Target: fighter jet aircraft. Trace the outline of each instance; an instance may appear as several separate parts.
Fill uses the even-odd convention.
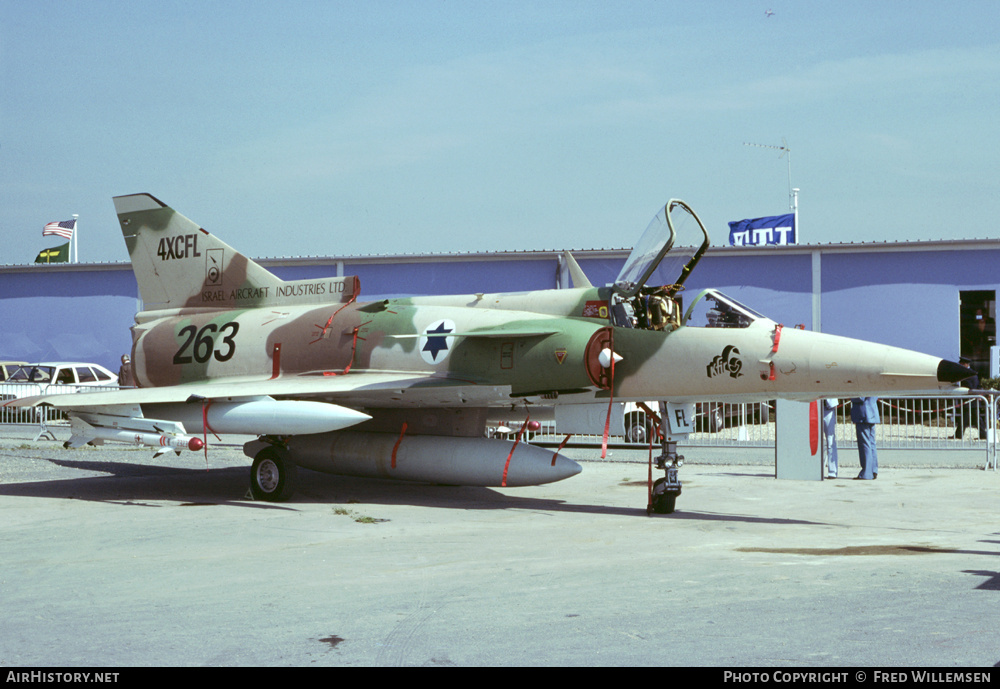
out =
[[[69,447],[114,440],[157,446],[161,451],[204,448],[209,433],[256,434],[243,450],[252,458],[251,491],[258,500],[285,500],[292,495],[300,467],[335,474],[478,486],[526,486],[560,480],[576,474],[582,467],[559,452],[520,442],[485,437],[488,421],[506,415],[536,420],[554,414],[560,433],[609,431],[614,402],[661,400],[663,451],[657,465],[667,472],[651,493],[649,511],[671,512],[680,489],[676,443],[698,400],[749,402],[775,399],[957,393],[970,371],[956,363],[898,348],[784,327],[712,289],[695,296],[682,313],[683,285],[709,244],[708,232],[684,202],[672,199],[655,216],[612,285],[593,287],[568,253],[565,258],[575,282],[572,289],[361,301],[357,276],[284,281],[147,193],[113,199],[144,305],[132,328],[136,390],[41,396],[8,403],[15,406],[50,404],[69,415],[72,431]],[[657,268],[674,281],[664,285],[648,284]]]

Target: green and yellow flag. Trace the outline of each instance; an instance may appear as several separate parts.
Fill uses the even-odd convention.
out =
[[[69,262],[69,243],[41,251],[37,256],[34,263],[46,263]]]

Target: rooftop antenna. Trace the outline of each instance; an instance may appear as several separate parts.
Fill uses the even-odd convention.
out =
[[[787,145],[785,138],[783,137],[781,146],[769,145],[745,142],[743,145],[782,151],[778,159],[787,155],[788,182],[789,196],[789,206],[790,210],[795,210],[796,205],[794,192],[791,181],[791,150]]]
[[[798,202],[798,196],[800,189],[792,187],[791,176],[791,149],[788,147],[786,139],[782,136],[782,145],[780,146],[744,142],[744,145],[781,151],[779,158],[787,155],[788,184],[789,192],[789,207],[794,215],[795,230],[796,242],[801,235],[799,225]]]

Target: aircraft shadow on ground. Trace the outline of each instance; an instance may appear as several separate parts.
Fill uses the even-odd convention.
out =
[[[128,463],[65,460],[41,457],[53,464],[66,469],[99,472],[103,475],[0,484],[0,496],[12,496],[79,500],[140,505],[145,502],[171,501],[186,505],[213,504],[274,509],[294,510],[301,504],[334,504],[405,505],[468,510],[520,509],[546,511],[567,511],[627,515],[646,514],[644,509],[596,505],[569,504],[559,500],[513,496],[485,487],[449,486],[329,475],[300,469],[298,488],[290,501],[279,503],[256,501],[249,495],[249,472],[248,467],[194,468]]]
[[[987,578],[976,587],[979,590],[985,590],[1000,591],[1000,572],[988,570],[963,570],[964,573],[980,577]]]
[[[404,505],[463,510],[519,510],[646,517],[644,495],[637,494],[637,504],[632,507],[599,504],[599,493],[592,504],[567,502],[562,500],[520,496],[484,487],[453,486],[329,475],[300,469],[298,489],[290,501],[282,503],[255,501],[249,495],[248,467],[183,467],[130,463],[40,458],[62,468],[100,473],[104,475],[0,484],[0,496],[74,499],[87,501],[142,505],[146,501],[170,501],[185,505],[227,505],[263,509],[295,510],[299,504],[337,504]],[[759,517],[746,515],[679,510],[671,515],[651,515],[660,519],[802,525],[817,525],[821,522],[796,519]]]
[[[79,500],[140,505],[145,501],[174,501],[184,504],[229,504],[261,508],[288,509],[276,503],[262,503],[242,500],[249,484],[246,467],[204,468],[187,468],[170,466],[96,461],[84,461],[40,458],[65,469],[98,472],[105,475],[76,477],[58,478],[0,484],[0,496],[12,496]]]

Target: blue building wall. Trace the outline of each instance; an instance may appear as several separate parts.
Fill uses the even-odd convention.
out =
[[[13,272],[0,271],[0,358],[33,361],[51,361],[56,360],[96,362],[116,372],[120,364],[120,357],[131,350],[131,327],[138,303],[136,282],[131,271],[104,267],[68,270],[44,266],[34,270]]]
[[[344,275],[358,275],[361,282],[363,298],[386,298],[402,296],[485,293],[551,289],[556,287],[558,263],[553,260],[519,260],[511,256],[510,260],[468,261],[450,263],[436,262],[424,262],[380,264],[345,262]]]
[[[494,292],[549,289],[556,287],[557,263],[552,260],[521,260],[513,257],[509,260],[397,261],[381,263],[344,260],[343,275],[354,275],[360,278],[362,299],[378,299],[406,296],[446,294],[469,294],[479,292]],[[323,265],[270,267],[276,275],[286,280],[328,277],[336,275],[337,269],[336,262]]]
[[[1000,249],[980,249],[974,250],[837,253],[824,255],[822,259],[822,322],[824,332],[880,342],[957,360],[960,348],[959,292],[966,290],[996,290],[1000,279]]]
[[[802,324],[807,329],[813,329],[812,314],[812,278],[811,255],[803,253],[767,254],[748,254],[728,253],[724,255],[706,255],[698,265],[687,284],[687,293],[694,293],[705,288],[714,287],[777,322],[790,327]]]

